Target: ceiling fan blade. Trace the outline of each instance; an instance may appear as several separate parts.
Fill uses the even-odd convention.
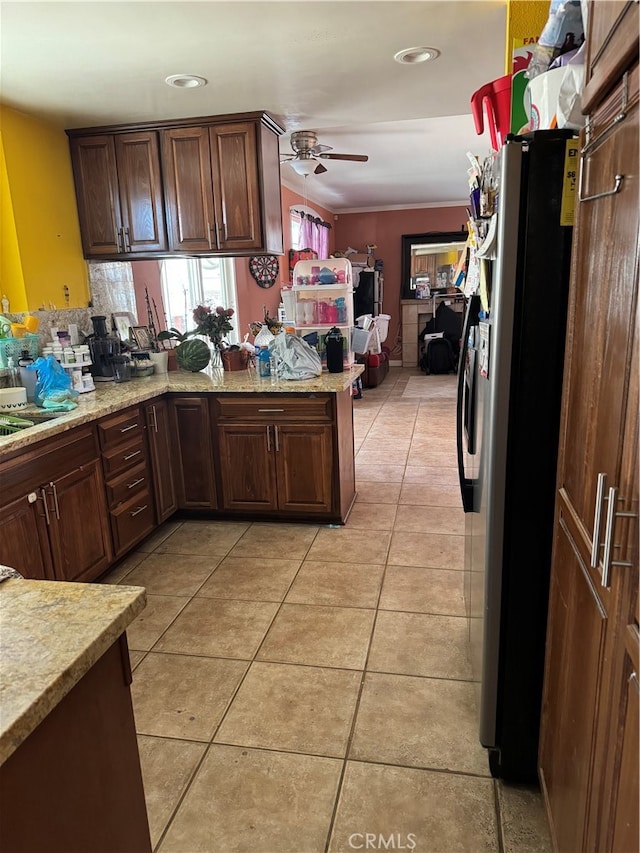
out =
[[[280,163],[288,162],[289,161],[296,158],[296,155],[290,154],[283,154],[285,155],[280,155]]]
[[[315,169],[314,174],[318,175],[323,173],[327,171],[326,167],[324,167],[320,162]]]
[[[322,144],[317,144],[312,148],[310,149],[310,153],[316,156],[322,152],[329,151],[333,150],[331,146],[326,145]]]
[[[363,162],[367,162],[369,158],[368,159],[368,155],[342,154],[336,153],[319,153],[318,157],[325,159],[341,160]]]

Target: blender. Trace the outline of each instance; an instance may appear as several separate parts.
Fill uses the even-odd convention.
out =
[[[101,316],[90,317],[94,330],[92,335],[88,336],[87,341],[91,355],[91,371],[94,381],[109,381],[114,379],[113,358],[121,353],[120,339],[107,331],[106,316]]]

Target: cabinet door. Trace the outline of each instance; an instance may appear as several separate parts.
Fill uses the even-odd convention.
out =
[[[263,247],[261,228],[261,199],[258,175],[256,136],[256,126],[252,122],[217,126],[209,129],[217,230],[218,248],[223,251],[259,249]]]
[[[220,466],[222,486],[222,503],[224,509],[251,511],[275,511],[278,507],[278,497],[273,450],[274,446],[274,428],[271,424],[223,424],[218,429]]]
[[[172,417],[172,449],[179,509],[199,508],[215,509],[217,504],[214,473],[211,429],[207,397],[171,397],[170,405]]]
[[[103,481],[99,462],[95,461],[79,468],[55,481],[47,487],[50,524],[49,532],[55,576],[58,580],[73,581],[91,581],[105,571],[111,561],[112,549]]]
[[[571,520],[560,511],[554,546],[554,568],[551,579],[548,635],[546,649],[545,691],[543,696],[540,750],[540,775],[554,834],[554,849],[561,851],[582,851],[590,800],[592,752],[597,717],[604,648],[608,619],[602,599],[572,533]]]
[[[156,400],[146,406],[146,415],[149,451],[152,470],[156,508],[157,523],[160,524],[177,510],[177,501],[172,462],[172,452],[170,434],[169,407],[166,400]]]
[[[39,580],[52,579],[53,575],[42,498],[39,493],[33,492],[29,496],[25,496],[0,509],[0,564],[14,568],[26,578]]]
[[[170,249],[188,252],[213,251],[216,247],[215,225],[208,129],[200,127],[190,127],[162,131],[162,158],[164,174]]]
[[[332,429],[330,425],[299,424],[301,425],[279,424],[273,427],[279,509],[291,512],[329,512],[332,508],[332,476],[333,472]]]
[[[625,117],[585,159],[582,192],[585,197],[608,191],[615,186],[616,175],[624,175],[620,192],[578,204],[577,233],[574,242],[574,281],[568,337],[571,347],[567,368],[565,392],[565,416],[562,435],[563,457],[560,485],[591,541],[593,532],[598,473],[607,476],[607,487],[619,485],[619,442],[625,418],[626,392],[632,367],[630,353],[637,285],[638,203],[637,155],[638,149],[638,74],[637,65],[632,78],[635,101]],[[594,134],[604,133],[621,107],[621,92],[620,87],[594,116]],[[602,556],[602,532],[598,551]]]
[[[167,250],[167,241],[161,180],[158,133],[148,132],[116,134],[115,141],[123,234],[122,232],[123,248],[127,253],[162,251]]]
[[[86,137],[72,138],[70,144],[83,250],[85,257],[97,257],[117,254],[123,251],[120,241],[122,222],[121,218],[114,137],[110,135],[97,135]]]

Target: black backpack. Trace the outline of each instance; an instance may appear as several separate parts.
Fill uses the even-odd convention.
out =
[[[451,342],[445,337],[431,339],[427,344],[425,351],[420,360],[420,367],[428,374],[447,374],[456,371],[456,357]]]

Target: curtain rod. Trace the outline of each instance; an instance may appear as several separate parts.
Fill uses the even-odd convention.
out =
[[[305,218],[314,223],[320,226],[325,227],[331,229],[332,225],[328,223],[317,217],[313,217],[312,215],[299,210],[294,209],[294,213],[298,214],[301,218]]]

